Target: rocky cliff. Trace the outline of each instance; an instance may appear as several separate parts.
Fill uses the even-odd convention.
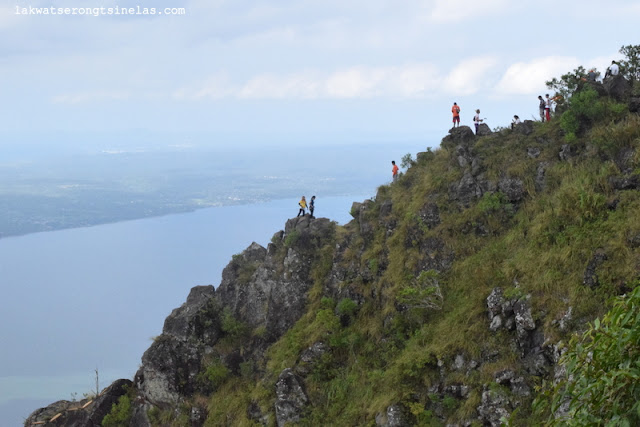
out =
[[[353,222],[341,227],[327,219],[303,217],[288,220],[266,248],[254,243],[230,261],[218,287],[193,287],[185,303],[166,318],[163,331],[142,357],[142,364],[132,383],[117,382],[84,408],[59,402],[31,414],[25,425],[77,426],[106,425],[150,426],[277,425],[367,425],[390,426],[431,425],[499,425],[506,420],[523,425],[538,424],[531,406],[538,385],[564,375],[559,361],[563,341],[605,311],[608,297],[626,292],[638,273],[640,262],[640,191],[639,165],[640,119],[628,85],[618,81],[597,88],[605,113],[595,119],[578,117],[583,122],[576,139],[569,141],[558,120],[543,124],[527,121],[510,129],[476,135],[467,127],[451,129],[438,150],[419,153],[409,169],[393,185],[380,187],[374,198],[352,205]]]

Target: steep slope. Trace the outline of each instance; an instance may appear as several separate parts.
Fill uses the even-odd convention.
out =
[[[265,249],[254,243],[226,266],[220,287],[194,287],[185,303],[166,319],[163,332],[146,352],[132,386],[102,425],[170,425],[174,426],[255,425],[497,425],[509,417],[514,425],[538,424],[544,415],[530,409],[538,386],[564,374],[558,362],[566,338],[606,312],[609,299],[634,287],[640,264],[640,176],[637,171],[640,154],[640,116],[628,112],[629,89],[624,89],[616,102],[605,88],[583,90],[599,107],[597,116],[579,109],[578,96],[571,113],[577,124],[571,138],[564,119],[542,124],[528,121],[513,128],[492,132],[486,127],[478,137],[466,126],[450,130],[438,150],[419,153],[409,169],[392,185],[380,187],[373,199],[352,205],[353,222],[341,227],[326,219],[293,218]],[[95,425],[69,422],[65,411],[49,425]],[[45,418],[34,413],[26,425]]]

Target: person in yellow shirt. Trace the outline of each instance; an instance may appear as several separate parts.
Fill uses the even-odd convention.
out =
[[[300,209],[297,216],[298,218],[302,213],[302,216],[304,216],[306,212],[307,207],[307,203],[305,197],[306,196],[302,196],[301,200],[299,203]]]

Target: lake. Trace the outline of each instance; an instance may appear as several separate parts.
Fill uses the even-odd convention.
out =
[[[17,427],[33,410],[57,400],[79,398],[95,389],[95,369],[99,371],[100,389],[119,378],[132,378],[138,368],[142,354],[150,346],[152,338],[160,334],[166,316],[185,301],[190,289],[198,285],[219,285],[222,270],[234,254],[241,252],[254,241],[266,247],[274,233],[283,229],[287,219],[296,216],[298,199],[284,199],[258,204],[210,208],[188,213],[82,228],[71,229],[0,239],[0,284],[2,291],[0,303],[0,427]],[[353,201],[362,201],[369,196],[343,196],[316,199],[316,216],[329,218],[343,224],[351,220],[349,212]]]

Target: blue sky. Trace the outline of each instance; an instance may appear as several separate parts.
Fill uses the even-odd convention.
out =
[[[276,0],[160,0],[155,2],[98,0],[2,0],[0,10],[0,75],[2,79],[0,124],[4,145],[30,134],[40,135],[55,131],[91,141],[90,135],[107,132],[187,134],[197,132],[213,143],[224,144],[230,137],[244,144],[270,142],[299,143],[305,136],[328,142],[360,141],[385,142],[400,139],[442,137],[449,128],[451,104],[456,100],[462,109],[462,124],[471,124],[472,111],[479,107],[491,127],[507,125],[514,113],[525,119],[537,113],[537,95],[546,92],[544,81],[581,65],[604,69],[622,45],[639,43],[640,1],[619,0],[615,2],[594,1],[422,0]],[[114,16],[17,15],[17,8],[49,6],[60,7],[184,7],[186,15]]]

